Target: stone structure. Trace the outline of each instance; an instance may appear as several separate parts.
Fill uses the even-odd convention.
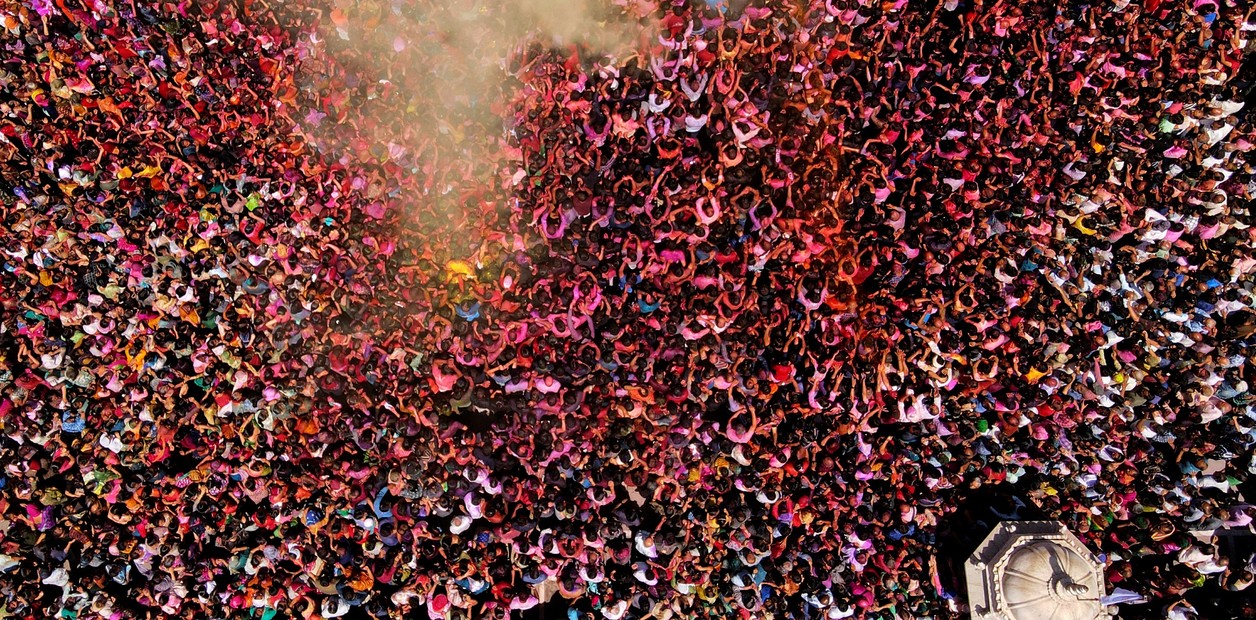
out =
[[[972,620],[1099,620],[1108,618],[1109,612],[1101,602],[1105,590],[1101,564],[1077,538],[1058,522],[1044,521],[1006,521],[997,525],[968,560],[965,568]]]

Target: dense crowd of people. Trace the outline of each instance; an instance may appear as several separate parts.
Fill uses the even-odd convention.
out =
[[[1100,553],[1115,601],[1156,616],[1195,617],[1194,589],[1247,589],[1256,565],[1231,558],[1192,532],[1249,527],[1255,512],[1243,500],[1253,463],[1253,235],[1252,44],[1256,15],[1234,0],[981,1],[607,1],[606,18],[644,33],[623,52],[535,37],[493,57],[501,3],[484,0],[24,0],[0,5],[0,616],[19,618],[519,618],[552,596],[576,619],[960,617],[965,597],[935,547],[956,506],[993,485],[1009,485]],[[471,17],[489,25],[456,46],[450,29]]]

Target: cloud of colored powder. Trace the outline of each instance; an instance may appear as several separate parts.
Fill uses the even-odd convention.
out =
[[[539,58],[562,71],[564,59],[574,59],[580,72],[596,65],[614,65],[647,46],[657,33],[652,26],[658,5],[636,0],[438,0],[430,2],[340,2],[315,15],[306,38],[307,56],[298,69],[298,84],[303,94],[300,127],[328,158],[352,157],[394,167],[390,174],[408,174],[410,186],[391,191],[392,206],[420,224],[452,226],[461,231],[473,231],[473,202],[506,201],[508,197],[483,195],[501,187],[503,174],[513,173],[516,167],[506,166],[509,150],[505,145],[515,119],[517,97],[545,97],[545,92],[523,92],[515,75]],[[391,209],[385,207],[372,213],[378,217]]]

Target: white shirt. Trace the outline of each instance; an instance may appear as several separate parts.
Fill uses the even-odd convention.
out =
[[[848,618],[854,615],[855,611],[851,608],[842,609],[837,606],[829,607],[829,610],[827,616],[832,620],[839,620],[844,618]]]
[[[1214,100],[1213,102],[1213,106],[1219,109],[1223,116],[1233,115],[1244,107],[1245,102]]]
[[[1226,138],[1235,127],[1227,123],[1221,123],[1221,124],[1207,128],[1204,131],[1207,136],[1207,141],[1210,146]]]

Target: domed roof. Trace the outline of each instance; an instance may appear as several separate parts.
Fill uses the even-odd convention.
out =
[[[1100,563],[1080,541],[1058,522],[1040,521],[1008,522],[998,524],[966,564],[970,608],[973,620],[1100,620],[1115,612],[1103,606],[1104,582]]]
[[[1018,549],[1011,554],[1002,572],[1003,602],[1012,617],[1018,620],[1070,620],[1076,618],[1093,618],[1098,596],[1093,583],[1094,572],[1091,564],[1071,549],[1049,542],[1037,542]]]

